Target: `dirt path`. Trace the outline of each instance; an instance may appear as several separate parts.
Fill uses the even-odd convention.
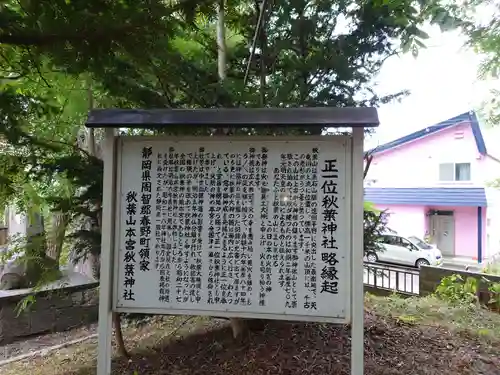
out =
[[[71,341],[79,339],[93,334],[97,332],[97,324],[90,325],[63,332],[52,333],[20,339],[12,343],[8,344],[0,345],[0,362],[15,357],[25,354],[36,352],[42,350]]]

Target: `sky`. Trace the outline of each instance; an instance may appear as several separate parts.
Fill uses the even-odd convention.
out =
[[[386,94],[408,89],[411,94],[400,102],[396,102],[380,106],[379,110],[380,126],[377,130],[375,135],[366,140],[366,148],[371,148],[473,109],[477,109],[488,96],[490,84],[477,79],[477,71],[481,58],[463,47],[465,40],[458,32],[441,33],[437,27],[427,30],[430,37],[426,42],[427,49],[420,50],[418,57],[413,57],[410,53],[400,57],[396,56],[390,58],[385,62],[377,79],[378,85],[377,90],[378,94]]]

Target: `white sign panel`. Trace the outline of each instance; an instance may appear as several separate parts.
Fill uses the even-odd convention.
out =
[[[117,224],[116,234],[114,304],[115,310],[150,313],[187,314],[318,321],[345,322],[350,319],[350,266],[351,262],[350,225],[350,158],[349,137],[322,137],[315,140],[268,140],[198,138],[194,140],[151,138],[123,138],[119,146]]]

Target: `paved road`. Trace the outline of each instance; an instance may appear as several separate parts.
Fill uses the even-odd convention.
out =
[[[402,271],[401,269],[389,266],[382,265],[378,265],[375,267],[364,268],[364,283],[374,287],[415,294],[419,294],[419,277],[418,270],[414,270]]]
[[[443,262],[443,267],[458,270],[465,270],[465,267],[468,266],[468,270],[471,272],[479,272],[483,269],[484,265],[479,265],[476,263],[457,263],[446,261]]]

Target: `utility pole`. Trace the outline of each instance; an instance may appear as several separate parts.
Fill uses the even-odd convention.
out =
[[[218,57],[218,72],[219,78],[221,82],[225,80],[226,76],[226,53],[227,55],[226,47],[225,24],[225,4],[224,0],[219,0],[218,4],[217,15],[217,35]]]
[[[227,54],[226,46],[225,23],[225,0],[219,0],[217,8],[217,36],[218,58],[218,72],[219,80],[222,84],[226,78],[227,74],[227,64],[226,60]],[[237,338],[241,337],[246,329],[246,325],[243,319],[236,318],[230,318],[231,327],[233,332],[233,337]]]

